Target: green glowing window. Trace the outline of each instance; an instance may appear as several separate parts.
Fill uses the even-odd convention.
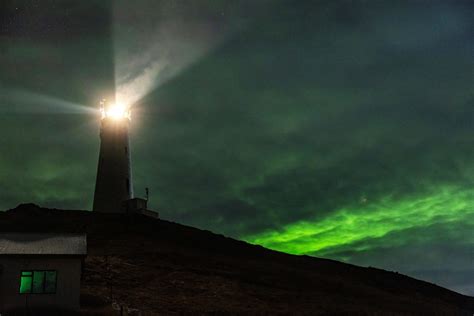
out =
[[[22,271],[20,278],[20,294],[26,294],[30,293],[39,294],[52,294],[56,292],[56,271]]]

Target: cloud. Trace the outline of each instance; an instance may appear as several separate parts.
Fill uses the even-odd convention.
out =
[[[210,2],[166,1],[159,1],[141,0],[132,3],[128,1],[118,1],[114,3],[115,72],[116,90],[116,99],[120,102],[131,106],[161,85],[174,77],[199,59],[248,22],[249,12],[258,8],[263,4],[228,4],[215,5]],[[241,15],[244,8],[248,10],[245,16]]]

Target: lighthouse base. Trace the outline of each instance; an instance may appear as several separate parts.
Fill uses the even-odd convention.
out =
[[[159,214],[157,211],[149,210],[147,207],[147,202],[149,202],[145,199],[139,198],[133,198],[123,202],[123,209],[124,207],[126,213],[131,214],[136,213],[155,218],[159,218]]]

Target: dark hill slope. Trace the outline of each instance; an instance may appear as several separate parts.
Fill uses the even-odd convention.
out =
[[[295,256],[269,250],[209,232],[178,224],[137,215],[132,216],[103,214],[81,211],[69,211],[42,209],[30,203],[0,214],[0,231],[88,232],[88,254],[86,259],[82,292],[86,298],[95,297],[110,303],[110,298],[122,305],[138,309],[146,314],[248,314],[369,315],[474,315],[474,298],[461,295],[435,285],[399,274],[372,268],[364,268],[335,261],[305,256]]]

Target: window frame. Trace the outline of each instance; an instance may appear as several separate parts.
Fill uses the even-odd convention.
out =
[[[44,270],[34,269],[36,270],[21,270],[20,273],[19,278],[20,282],[19,289],[19,294],[22,295],[32,295],[30,294],[39,295],[47,295],[56,294],[57,290],[58,270],[54,270],[50,269]],[[43,273],[42,292],[34,292],[34,277],[35,273]],[[48,272],[54,272],[54,291],[50,291],[46,292],[46,273]],[[29,277],[31,281],[29,289],[29,292],[26,292],[22,293],[21,290],[22,281],[23,277]],[[31,273],[31,275],[22,275],[26,272],[27,273]]]

